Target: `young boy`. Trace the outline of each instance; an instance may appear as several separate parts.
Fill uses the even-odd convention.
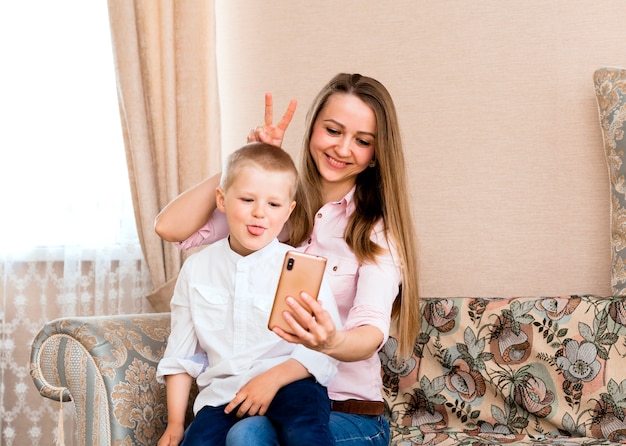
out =
[[[171,332],[166,350],[157,370],[157,379],[167,385],[168,424],[158,446],[223,445],[229,429],[244,415],[267,415],[276,427],[281,445],[330,445],[334,443],[328,425],[330,406],[326,388],[336,373],[336,360],[302,346],[287,343],[266,328],[285,252],[293,248],[278,241],[277,237],[296,204],[294,200],[297,184],[297,171],[291,157],[282,149],[263,143],[251,143],[234,152],[229,158],[216,193],[217,207],[226,214],[230,236],[207,247],[187,259],[181,270],[171,303]],[[194,377],[200,390],[193,407],[195,419],[184,432],[184,419],[190,390]],[[338,325],[339,315],[332,294],[324,282],[319,297]],[[204,352],[208,360],[208,366],[194,359]]]

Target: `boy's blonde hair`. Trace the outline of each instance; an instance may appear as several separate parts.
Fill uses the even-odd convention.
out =
[[[243,167],[251,165],[255,165],[266,171],[286,173],[291,175],[291,180],[289,185],[290,197],[293,201],[295,197],[298,185],[298,171],[290,155],[281,148],[273,145],[261,142],[254,142],[245,145],[228,156],[226,164],[221,176],[220,184],[220,188],[225,191],[230,187]]]

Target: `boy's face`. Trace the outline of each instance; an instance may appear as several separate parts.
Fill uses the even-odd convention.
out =
[[[240,169],[230,187],[225,192],[219,187],[216,192],[217,207],[226,214],[230,235],[230,247],[240,255],[245,256],[264,247],[278,236],[296,204],[291,198],[291,186],[293,178],[290,174],[282,172],[270,172],[254,165],[246,165]]]

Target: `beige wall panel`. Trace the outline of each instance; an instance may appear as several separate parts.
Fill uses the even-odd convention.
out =
[[[610,294],[609,188],[592,81],[593,70],[602,66],[626,66],[626,1],[564,1],[432,1],[418,0],[378,1],[291,1],[217,0],[219,59],[224,151],[228,153],[244,142],[249,128],[262,123],[264,91],[274,92],[276,115],[280,115],[290,98],[299,99],[299,107],[284,145],[294,155],[299,152],[306,110],[322,85],[338,71],[359,72],[381,79],[394,96],[401,120],[420,242],[422,294],[429,296],[553,295],[579,293]]]

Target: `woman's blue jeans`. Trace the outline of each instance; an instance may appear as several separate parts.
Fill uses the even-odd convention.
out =
[[[334,444],[338,446],[388,446],[390,434],[388,423],[384,416],[364,416],[331,411],[330,418],[330,427],[331,433],[334,438]],[[267,417],[261,416],[256,416],[242,420],[229,430],[226,440],[226,446],[279,446],[276,431]]]

